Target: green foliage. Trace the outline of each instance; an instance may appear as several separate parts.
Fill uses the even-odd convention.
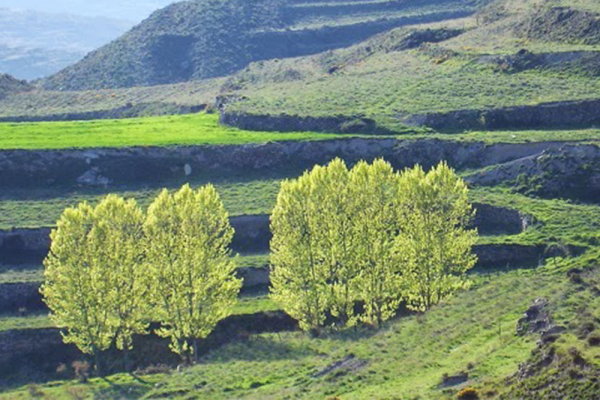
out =
[[[95,257],[102,262],[101,267],[108,270],[108,280],[111,290],[103,305],[111,312],[110,317],[115,323],[115,342],[117,349],[128,350],[132,348],[132,335],[146,332],[147,325],[144,321],[148,313],[147,295],[148,291],[148,272],[144,267],[145,250],[140,244],[143,240],[143,230],[144,214],[133,199],[127,201],[114,195],[109,195],[95,208],[94,213],[97,220],[94,232],[94,242],[98,245],[94,249]]]
[[[476,264],[476,257],[470,252],[477,239],[477,231],[465,229],[474,213],[468,201],[467,185],[447,164],[442,163],[427,173],[418,166],[403,173],[400,184],[402,196],[401,217],[401,233],[398,238],[398,251],[402,258],[401,267],[404,284],[404,295],[410,308],[421,311],[427,310],[466,285],[465,273]]]
[[[120,349],[131,349],[131,335],[145,332],[143,317],[145,310],[145,291],[142,248],[138,245],[142,235],[143,215],[134,200],[127,201],[115,196],[108,196],[95,209],[83,202],[78,207],[66,209],[51,234],[52,243],[50,252],[45,261],[45,281],[41,289],[46,303],[50,309],[52,319],[59,327],[66,328],[65,342],[76,344],[81,351],[95,355],[109,348],[114,340]]]
[[[317,166],[298,179],[283,182],[272,217],[272,297],[287,313],[299,320],[302,330],[315,330],[323,325],[328,313],[345,325],[352,325],[358,320],[378,325],[393,316],[403,297],[413,309],[426,310],[466,285],[465,274],[475,263],[476,259],[470,251],[477,238],[477,231],[465,229],[472,215],[465,183],[444,163],[426,174],[419,166],[398,175],[387,162],[379,160],[370,165],[362,161],[349,172],[343,161],[336,159],[325,167]],[[354,317],[354,304],[359,301],[364,303],[365,313]]]
[[[151,279],[151,299],[156,317],[162,325],[157,334],[171,338],[173,351],[190,360],[192,355],[197,356],[197,340],[204,338],[213,330],[218,321],[230,315],[241,286],[241,280],[235,278],[235,263],[228,248],[234,233],[223,205],[214,187],[210,184],[195,191],[186,185],[172,195],[165,189],[149,207],[145,225],[147,266]]]
[[[315,204],[310,202],[311,184],[311,176],[307,172],[297,180],[287,180],[282,182],[276,205],[271,218],[271,229],[273,233],[273,238],[271,242],[271,255],[272,268],[270,277],[271,281],[271,296],[275,302],[280,303],[288,314],[299,321],[300,327],[305,330],[316,329],[324,323],[328,292],[326,282],[326,272],[317,258],[317,253],[313,246],[316,241],[314,233],[314,222]]]
[[[397,232],[402,228],[399,212],[399,201],[403,195],[399,192],[399,178],[390,165],[382,160],[377,160],[371,165],[361,161],[354,167],[351,173],[352,200],[356,203],[351,217],[354,222],[356,240],[354,245],[357,276],[354,280],[354,288],[357,293],[357,297],[364,301],[364,313],[358,317],[363,322],[374,325],[378,325],[395,315],[401,300],[401,292],[402,279],[398,271],[399,255],[395,248]]]

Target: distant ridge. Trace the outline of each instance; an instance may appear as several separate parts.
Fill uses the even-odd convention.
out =
[[[0,100],[7,96],[13,94],[17,93],[31,90],[33,88],[25,81],[19,80],[7,74],[0,74]]]

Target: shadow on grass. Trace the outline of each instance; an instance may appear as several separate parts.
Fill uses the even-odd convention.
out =
[[[245,340],[234,341],[222,347],[217,352],[212,352],[205,357],[201,358],[200,363],[226,363],[237,360],[246,361],[265,361],[288,360],[295,360],[317,355],[318,353],[309,347],[300,345],[296,346],[291,341],[281,338],[277,335],[265,336],[261,336],[257,335]]]

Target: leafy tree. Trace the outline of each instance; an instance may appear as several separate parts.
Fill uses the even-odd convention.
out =
[[[357,206],[353,214],[355,225],[355,242],[357,274],[354,280],[357,295],[364,303],[364,312],[359,316],[360,320],[372,325],[380,325],[384,321],[394,316],[402,299],[402,280],[399,269],[399,256],[395,249],[395,244],[401,224],[398,211],[400,194],[399,189],[399,178],[389,163],[382,160],[377,160],[371,165],[361,161],[351,171],[352,200]]]
[[[316,239],[315,247],[318,260],[324,269],[325,279],[328,284],[328,310],[332,316],[337,318],[342,325],[351,325],[355,323],[354,312],[355,295],[352,282],[357,272],[354,220],[355,201],[352,197],[353,193],[348,169],[342,159],[335,159],[325,167],[317,167],[309,174],[311,189],[310,200],[313,204],[312,223],[313,234]]]
[[[94,253],[96,258],[102,262],[102,268],[107,270],[106,275],[110,289],[109,293],[104,300],[108,309],[111,322],[114,326],[116,347],[125,352],[125,364],[129,369],[129,360],[128,355],[133,346],[132,339],[133,335],[147,332],[148,302],[148,284],[147,271],[144,264],[144,234],[143,230],[144,214],[133,199],[128,201],[115,195],[109,195],[95,208],[94,212],[96,221],[91,233]]]
[[[214,187],[209,185],[194,191],[186,184],[176,193],[170,194],[165,190],[158,196],[148,210],[148,216],[145,224],[146,246],[149,273],[152,277],[151,294],[155,315],[162,326],[158,331],[159,335],[171,338],[171,349],[191,361],[192,356],[198,357],[198,340],[207,337],[220,320],[228,316],[236,302],[242,281],[235,277],[235,263],[228,248],[234,233],[223,205]]]
[[[327,275],[319,256],[314,214],[317,213],[315,202],[310,200],[313,188],[311,173],[307,172],[297,180],[287,180],[282,183],[271,218],[271,229],[273,233],[271,244],[271,296],[289,315],[298,320],[302,329],[315,331],[324,324],[328,303],[329,289],[326,281]]]
[[[145,331],[145,325],[142,321],[145,307],[142,263],[142,250],[140,243],[142,232],[143,214],[133,200],[127,202],[121,198],[111,195],[106,198],[94,209],[86,203],[81,203],[75,208],[66,209],[57,223],[57,227],[51,234],[52,242],[50,252],[45,261],[45,279],[41,291],[57,326],[67,328],[63,336],[66,343],[74,343],[81,351],[96,356],[96,368],[100,368],[99,353],[109,348],[114,341],[119,349],[129,350],[132,345],[131,336]]]
[[[471,251],[477,236],[477,231],[466,228],[474,213],[468,200],[466,183],[445,163],[441,163],[426,174],[419,165],[402,173],[400,180],[401,202],[400,212],[401,232],[397,241],[397,251],[402,257],[402,277],[404,281],[404,293],[408,306],[416,310],[423,311],[454,293],[458,289],[465,287],[468,283],[465,278],[466,272],[475,265],[476,258]]]
[[[271,246],[272,253],[271,296],[277,302],[292,316],[298,320],[302,329],[316,331],[324,324],[328,312],[343,324],[354,323],[353,308],[355,301],[352,284],[356,266],[354,254],[353,231],[351,191],[348,170],[343,161],[336,159],[325,167],[317,166],[297,180],[283,182],[271,220],[273,235]]]

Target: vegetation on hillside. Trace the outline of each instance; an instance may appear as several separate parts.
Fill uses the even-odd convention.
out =
[[[345,2],[337,0],[320,3],[281,0],[223,1],[200,0],[176,3],[156,12],[149,18],[117,40],[87,55],[83,60],[43,81],[43,86],[50,89],[73,90],[142,86],[182,82],[228,75],[242,68],[253,61],[312,54],[329,49],[346,46],[386,29],[407,23],[467,14],[474,10],[472,2],[461,0],[449,0],[431,4],[412,1]]]
[[[337,159],[323,167],[317,166],[297,179],[283,182],[272,217],[273,238],[271,244],[272,255],[271,296],[287,313],[298,320],[302,330],[318,333],[326,324],[327,316],[334,317],[337,326],[351,326],[361,322],[377,326],[394,316],[402,299],[410,309],[425,311],[466,285],[465,274],[476,262],[470,250],[476,239],[476,231],[465,229],[473,213],[468,203],[466,186],[447,165],[441,164],[427,174],[419,167],[395,174],[391,165],[380,159],[370,165],[362,161],[349,171],[343,161]],[[354,304],[363,304],[363,311],[357,312]]]
[[[579,307],[584,301],[592,319],[598,308],[598,297],[567,278],[567,270],[577,268],[587,271],[585,282],[597,275],[597,251],[584,257],[567,260],[557,259],[539,268],[486,273],[475,276],[472,288],[436,306],[426,314],[410,315],[389,322],[381,331],[375,332],[367,328],[327,334],[313,340],[298,332],[256,335],[244,342],[232,343],[204,357],[201,365],[177,372],[140,376],[138,380],[130,375],[121,374],[83,384],[71,380],[35,387],[48,397],[62,397],[74,392],[83,397],[116,397],[126,394],[132,397],[155,397],[184,398],[190,395],[206,399],[286,397],[320,398],[335,396],[346,398],[415,398],[455,398],[456,393],[466,386],[474,387],[481,398],[512,397],[526,393],[530,396],[536,397],[535,382],[554,382],[552,388],[568,382],[556,369],[542,369],[520,385],[519,393],[504,380],[527,362],[539,339],[538,333],[515,336],[517,322],[535,299],[547,298],[554,323],[568,327],[567,333],[559,336],[556,346],[566,353],[569,347],[576,346],[586,361],[588,374],[572,384],[583,386],[591,383],[598,366],[595,356],[598,348],[585,345],[587,339],[577,339],[577,332],[585,320],[580,318]],[[4,394],[10,398],[28,398],[29,388],[24,388]],[[554,392],[555,396],[568,395],[570,386],[566,385]],[[582,370],[574,364],[564,364],[560,371],[572,366],[575,372]],[[453,376],[459,383],[453,384]]]
[[[82,352],[95,356],[94,366],[100,375],[104,371],[99,357],[113,345],[125,354],[125,364],[129,366],[127,355],[132,348],[134,334],[146,334],[150,321],[162,324],[157,335],[171,339],[171,349],[189,362],[194,357],[198,358],[198,341],[208,336],[220,320],[228,316],[236,302],[242,281],[235,278],[235,262],[228,247],[234,235],[227,214],[213,186],[207,186],[195,191],[186,185],[174,195],[164,190],[151,205],[146,218],[134,200],[127,201],[115,195],[109,195],[94,208],[85,203],[65,210],[52,233],[51,251],[45,261],[45,281],[41,289],[52,319],[58,327],[67,330],[63,337],[66,343],[74,343]]]

